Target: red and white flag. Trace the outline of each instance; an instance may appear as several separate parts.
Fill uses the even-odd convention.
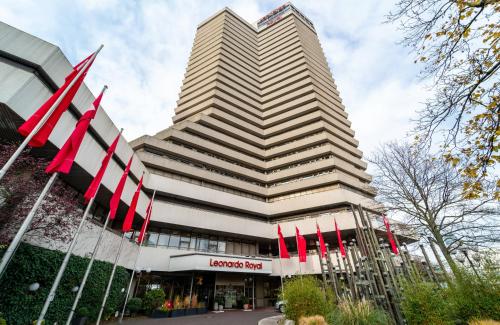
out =
[[[325,257],[327,252],[325,243],[320,229],[318,224],[316,223],[317,232],[318,240],[320,244],[320,247],[321,257]]]
[[[110,201],[110,206],[109,217],[111,221],[115,218],[117,209],[120,202],[122,193],[128,176],[133,158],[133,156],[131,156],[128,163],[114,192]]]
[[[63,85],[30,117],[18,128],[18,132],[25,137],[29,135],[70,85],[84,67],[86,63],[90,60],[90,64],[85,69],[85,70],[71,86],[64,96],[61,101],[44,124],[32,138],[29,143],[30,146],[35,147],[40,147],[44,146],[55,126],[64,112],[66,111],[81,85],[95,58],[95,53],[93,53],[74,67],[72,72],[66,77]]]
[[[306,242],[305,238],[301,235],[298,228],[296,226],[296,238],[298,251],[299,259],[299,263],[306,262],[307,258],[306,249]]]
[[[121,133],[120,132],[109,147],[106,155],[101,162],[101,166],[94,178],[87,189],[84,195],[85,202],[89,202],[96,194],[108,165],[108,164],[112,157],[116,149]]]
[[[398,250],[392,233],[390,229],[390,225],[388,220],[384,214],[383,219],[386,230],[389,242],[390,242],[391,248],[394,254],[397,255],[398,255]]]
[[[341,234],[335,219],[334,218],[336,232],[337,234],[338,243],[339,247],[342,257],[345,257],[346,255],[345,249],[342,241]]]
[[[144,236],[146,231],[149,224],[152,213],[152,208],[154,197],[154,193],[150,200],[146,211],[146,216],[142,225],[140,233],[137,239],[137,243],[140,245],[141,245],[144,239]]]
[[[143,176],[142,175],[138,185],[131,202],[125,218],[122,227],[122,232],[125,233],[129,232],[131,230],[136,210],[137,204],[139,198],[143,180]]]
[[[84,113],[77,123],[75,128],[60,150],[53,159],[46,169],[46,173],[51,173],[58,172],[66,174],[69,173],[84,137],[92,120],[95,116],[101,100],[103,93],[102,91],[101,94],[93,101],[93,107]]]
[[[278,230],[279,248],[280,258],[285,259],[289,259],[290,257],[288,250],[286,246],[284,238],[281,231],[280,225],[278,223]]]

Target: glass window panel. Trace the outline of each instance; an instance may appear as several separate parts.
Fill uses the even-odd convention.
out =
[[[156,246],[156,245],[158,238],[159,234],[157,233],[148,233],[147,239],[146,242],[146,246]]]
[[[197,238],[199,239],[198,240],[197,245],[198,245],[197,249],[201,251],[207,251],[208,249],[208,236],[201,236]]]
[[[249,244],[249,254],[250,256],[254,256],[258,255],[256,253],[256,244]]]
[[[243,243],[242,246],[242,250],[241,254],[247,256],[249,255],[249,245],[247,243]]]
[[[232,241],[228,241],[226,244],[226,254],[233,254],[234,250],[233,248],[234,246]]]
[[[217,252],[221,253],[225,253],[226,249],[226,241],[222,238],[220,238],[218,242],[217,251]]]
[[[180,241],[180,237],[179,232],[175,231],[173,231],[170,236],[169,245],[169,247],[176,248],[180,247],[179,246]]]
[[[183,249],[188,249],[190,244],[190,239],[191,235],[188,233],[182,233],[180,239],[180,248]]]
[[[237,255],[241,255],[241,243],[239,242],[234,242],[233,247],[233,254]]]
[[[157,245],[160,246],[168,246],[169,238],[171,236],[167,233],[160,233],[159,236]]]
[[[195,234],[194,233],[191,237],[189,247],[190,250],[195,250],[196,248],[197,239]]]
[[[211,236],[209,241],[208,250],[210,252],[217,252],[217,237]]]

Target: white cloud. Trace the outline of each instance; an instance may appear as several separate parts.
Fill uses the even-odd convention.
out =
[[[105,82],[111,87],[103,100],[103,106],[118,126],[125,128],[125,137],[130,140],[144,134],[154,134],[170,125],[196,30],[197,24],[226,6],[248,21],[253,22],[273,8],[281,5],[282,1],[207,0],[202,2],[193,0],[179,1],[152,1],[133,2],[113,0],[100,1],[94,0],[40,2],[33,0],[3,0],[0,20],[40,37],[59,46],[72,62],[76,62],[103,42],[105,46],[86,82],[96,94]],[[393,5],[392,1],[339,1],[294,1],[294,5],[314,22],[319,37],[362,150],[368,154],[382,141],[403,137],[410,128],[410,119],[426,95],[422,85],[415,77],[417,70],[406,50],[395,43],[400,37],[394,25],[382,24],[385,15]]]

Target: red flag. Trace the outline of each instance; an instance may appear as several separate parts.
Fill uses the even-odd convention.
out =
[[[279,244],[279,248],[280,258],[287,259],[291,258],[290,257],[290,256],[285,243],[284,238],[281,231],[280,225],[278,223],[278,230]]]
[[[68,91],[57,107],[39,130],[33,137],[29,143],[30,146],[35,147],[39,147],[44,146],[47,140],[62,114],[66,111],[84,80],[85,77],[92,64],[94,59],[92,59],[93,54],[88,57],[74,67],[72,72],[66,77],[64,83],[40,108],[19,127],[18,132],[24,136],[28,136],[40,121],[47,113],[51,107],[58,99],[76,77],[86,63],[90,60],[92,60],[86,69]]]
[[[296,226],[296,238],[298,250],[299,259],[299,263],[302,262],[306,262],[307,257],[306,252],[306,242],[305,238],[301,235],[300,234],[299,230]]]
[[[46,173],[51,173],[58,172],[66,174],[70,171],[77,153],[89,126],[91,121],[95,116],[101,100],[103,93],[102,93],[94,100],[92,109],[90,109],[84,113],[77,123],[75,128],[72,133],[63,146],[53,159],[46,169]]]
[[[317,234],[320,245],[321,256],[324,257],[325,257],[327,252],[326,249],[326,245],[325,245],[323,237],[318,224],[316,223],[317,230]]]
[[[142,175],[141,178],[133,197],[128,210],[122,226],[122,232],[125,233],[130,231],[131,229],[136,210],[137,203],[139,198],[142,185],[143,177]]]
[[[108,164],[114,153],[121,134],[120,132],[109,147],[106,155],[102,160],[100,169],[99,169],[84,195],[85,201],[87,203],[95,196],[98,189],[101,183],[104,174]]]
[[[140,233],[137,239],[137,243],[140,244],[141,244],[144,238],[145,233],[147,229],[148,224],[149,224],[152,212],[152,205],[154,197],[154,195],[153,195],[149,202],[146,212],[146,216],[144,221],[142,225]]]
[[[391,247],[394,254],[398,255],[398,250],[394,240],[393,235],[390,229],[390,225],[388,220],[384,214],[383,219],[386,230],[389,242],[390,242]]]
[[[341,236],[341,234],[335,219],[334,219],[337,236],[339,247],[342,257],[345,257],[346,255],[344,247]]]
[[[122,176],[116,188],[110,201],[110,206],[109,217],[112,221],[115,217],[116,213],[121,197],[128,175],[130,168],[132,162],[133,156],[131,156]]]

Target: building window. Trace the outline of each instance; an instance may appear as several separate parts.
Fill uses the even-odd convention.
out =
[[[196,247],[197,239],[196,235],[193,234],[191,237],[190,243],[189,245],[189,249],[192,250],[196,250]]]
[[[243,243],[242,245],[242,249],[241,254],[245,256],[248,256],[249,254],[249,245],[247,243]]]
[[[198,236],[198,241],[197,245],[198,245],[197,249],[200,251],[207,251],[208,249],[208,236],[203,236],[203,235],[199,237]]]
[[[234,242],[233,245],[233,254],[237,255],[241,255],[241,251],[242,251],[241,247],[241,243],[239,242]]]
[[[227,241],[226,246],[226,254],[233,254],[234,250],[234,246],[232,241]]]
[[[168,247],[168,244],[170,235],[167,233],[160,233],[159,236],[157,245],[160,246]]]
[[[219,253],[225,253],[226,249],[226,241],[222,238],[220,238],[218,242],[217,251]]]
[[[217,252],[218,243],[217,241],[217,237],[213,236],[211,236],[209,241],[208,250],[208,251],[213,253]]]
[[[191,239],[191,235],[188,233],[182,233],[180,239],[180,249],[189,249],[189,247]]]
[[[178,248],[179,246],[180,240],[180,236],[178,231],[173,231],[170,236],[169,245],[169,247],[174,248]]]
[[[158,233],[149,233],[147,237],[146,244],[146,246],[150,246],[155,247],[157,243],[159,235]]]

